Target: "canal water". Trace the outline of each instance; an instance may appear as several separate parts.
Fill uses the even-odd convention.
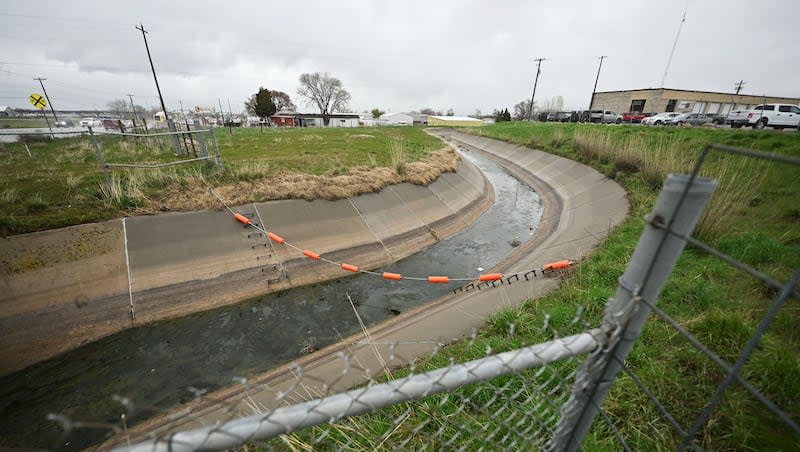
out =
[[[306,346],[321,348],[359,330],[359,323],[346,296],[353,300],[363,321],[372,324],[434,299],[457,287],[459,282],[446,285],[404,280],[393,282],[363,274],[324,283],[273,293],[234,305],[142,326],[113,335],[0,379],[0,446],[22,446],[70,450],[83,448],[102,440],[109,428],[78,428],[64,438],[55,423],[46,420],[47,413],[56,413],[72,421],[118,424],[123,407],[112,398],[121,395],[133,401],[137,409],[130,424],[193,398],[196,390],[214,390],[230,384],[234,377],[248,377],[288,362],[304,354]],[[460,150],[462,156],[476,164],[494,187],[497,201],[473,224],[463,231],[420,252],[378,270],[399,273],[409,276],[445,275],[453,277],[473,276],[497,264],[517,246],[529,238],[538,226],[542,211],[539,196],[528,186],[513,177],[495,163],[467,150]]]

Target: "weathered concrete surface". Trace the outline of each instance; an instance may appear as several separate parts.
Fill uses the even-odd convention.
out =
[[[121,221],[71,227],[0,239],[0,276],[0,374],[6,374],[37,361],[36,356],[42,356],[42,350],[48,350],[48,357],[79,345],[90,337],[107,335],[131,325],[124,251],[124,240]]]
[[[126,264],[124,223],[120,220],[0,239],[3,278],[0,284],[0,376],[126,328],[230,304],[266,293],[343,276],[347,273],[335,266],[306,259],[295,250],[272,244],[254,229],[241,227],[226,210],[168,214],[125,219],[129,268]],[[446,173],[427,187],[402,184],[350,200],[328,201],[283,200],[233,207],[289,241],[324,255],[328,260],[343,261],[365,268],[381,266],[419,250],[466,227],[493,203],[493,190],[474,165],[462,159],[456,173]],[[458,200],[451,204],[441,201],[445,198]]]
[[[468,337],[475,328],[479,328],[488,316],[502,307],[517,305],[527,299],[540,297],[558,286],[558,280],[554,278],[507,284],[491,290],[464,292],[449,295],[370,328],[371,346],[360,333],[299,360],[304,375],[302,388],[279,401],[276,396],[283,391],[291,390],[298,378],[290,369],[280,368],[250,380],[247,392],[241,387],[233,387],[212,394],[207,400],[227,400],[224,404],[213,402],[199,402],[192,407],[193,413],[178,421],[161,417],[136,427],[135,431],[162,434],[217,424],[237,415],[253,414],[253,405],[265,410],[305,400],[309,394],[335,393],[364,382],[364,369],[380,369],[385,366],[404,366],[414,358],[430,356],[435,343],[446,343]],[[628,214],[629,204],[624,191],[619,185],[585,165],[549,154],[494,140],[447,130],[438,129],[431,132],[456,144],[484,154],[493,159],[536,190],[542,198],[544,213],[539,227],[534,236],[522,245],[491,271],[509,273],[539,268],[545,263],[566,258],[574,260],[586,255],[602,241]],[[348,368],[338,356],[338,352],[344,352],[351,357]],[[449,202],[455,202],[457,192],[448,191]],[[103,445],[107,447],[123,439],[119,438]],[[336,382],[332,387],[325,388],[322,383]],[[403,357],[392,362],[392,356]]]

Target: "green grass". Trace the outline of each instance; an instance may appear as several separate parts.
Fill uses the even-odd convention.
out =
[[[574,322],[576,309],[583,307],[583,320],[593,327],[600,324],[607,299],[613,294],[644,227],[643,217],[651,210],[660,186],[642,171],[642,159],[622,169],[618,157],[645,159],[652,153],[667,162],[655,169],[689,171],[701,147],[708,142],[725,143],[800,157],[800,133],[581,125],[504,123],[480,128],[473,133],[534,147],[586,163],[611,176],[626,188],[633,207],[631,214],[598,249],[563,280],[560,288],[540,299],[526,301],[520,308],[504,309],[492,317],[473,340],[449,346],[430,359],[415,365],[416,373],[483,356],[489,350],[497,352],[552,339],[554,329],[563,336],[581,330]],[[376,450],[409,438],[409,448],[436,445],[465,426],[455,447],[497,449],[505,446],[485,433],[506,424],[491,419],[496,411],[532,413],[543,394],[534,388],[540,384],[552,385],[553,374],[563,387],[549,396],[556,412],[572,382],[568,377],[579,362],[575,359],[553,365],[540,377],[532,371],[408,403],[390,409],[287,436],[283,440],[301,448],[326,431],[330,435],[323,444],[345,445],[352,450]],[[718,156],[711,156],[705,174],[721,178],[718,192],[734,191],[740,199],[715,198],[712,203],[721,203],[735,214],[723,227],[711,225],[699,237],[733,256],[784,282],[800,264],[800,168],[777,164],[766,165],[738,157],[748,163],[741,168]],[[734,362],[777,293],[742,273],[690,245],[683,253],[657,304],[727,362]],[[644,381],[683,427],[688,428],[724,378],[722,371],[661,319],[652,316],[626,363]],[[795,303],[789,300],[767,332],[741,374],[796,421],[800,421],[800,315]],[[698,438],[703,449],[726,450],[799,450],[800,440],[759,402],[734,383]],[[622,374],[613,386],[604,408],[633,450],[672,450],[678,445],[680,438],[628,376]],[[622,450],[610,429],[599,419],[585,439],[585,450]],[[576,148],[574,136],[588,135],[595,146],[605,143],[612,151],[595,155]],[[761,178],[752,193],[744,193],[725,184],[742,180],[730,170]],[[493,401],[490,396],[508,388],[522,391],[517,398],[502,396]],[[394,429],[390,441],[380,446],[380,436],[388,429]],[[641,147],[639,155],[624,151],[633,145]],[[408,374],[407,369],[394,373],[394,378]]]
[[[40,118],[0,118],[0,129],[15,128],[43,128],[47,127],[47,123],[44,118],[38,117]],[[51,127],[55,128],[54,119],[49,118]]]
[[[22,143],[0,143],[0,171],[4,176],[0,181],[0,236],[4,236],[110,219],[139,212],[143,206],[143,200],[156,199],[168,190],[179,191],[190,180],[215,185],[260,179],[287,172],[315,175],[339,175],[356,166],[396,166],[392,159],[392,143],[402,142],[405,161],[413,162],[442,147],[441,141],[425,133],[421,128],[403,127],[324,129],[234,129],[232,136],[226,128],[215,130],[226,170],[220,173],[214,166],[196,163],[157,170],[111,170],[114,179],[111,188],[101,189],[103,178],[89,137],[53,140],[28,138],[31,158]],[[98,138],[107,163],[163,163],[176,160],[168,136],[145,141],[106,136]]]

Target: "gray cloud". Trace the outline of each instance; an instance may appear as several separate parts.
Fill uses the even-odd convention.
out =
[[[101,107],[131,91],[142,105],[158,104],[140,34],[133,25],[144,22],[167,106],[217,105],[217,98],[230,98],[235,110],[260,86],[286,91],[294,97],[299,74],[314,71],[329,72],[340,78],[353,95],[352,107],[360,111],[376,106],[398,112],[429,106],[465,114],[510,106],[530,96],[535,68],[532,58],[545,57],[536,99],[562,96],[568,108],[585,108],[594,82],[598,55],[607,55],[598,90],[658,87],[685,3],[634,1],[611,5],[607,2],[495,2],[476,1],[422,2],[304,2],[290,5],[266,3],[134,2],[28,2],[12,0],[0,7],[0,32],[6,48],[1,59],[15,64],[0,64],[0,104],[25,107],[27,96],[38,88],[33,76],[48,77],[48,92],[57,108]],[[800,68],[800,53],[796,49],[800,3],[789,0],[755,4],[740,0],[689,2],[687,18],[665,85],[683,89],[733,91],[733,83],[744,78],[747,93],[800,96],[796,74]]]

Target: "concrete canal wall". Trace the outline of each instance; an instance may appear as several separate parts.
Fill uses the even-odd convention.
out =
[[[140,216],[0,239],[0,332],[0,375],[8,374],[91,341],[137,325],[219,307],[269,292],[348,275],[333,265],[307,259],[294,250],[268,242],[263,235],[236,222],[227,210]],[[344,261],[365,269],[387,264],[424,248],[465,228],[492,204],[494,195],[491,186],[475,166],[462,158],[455,173],[445,173],[427,187],[405,184],[390,186],[377,193],[335,201],[283,200],[237,206],[233,208],[290,242],[336,261]]]

